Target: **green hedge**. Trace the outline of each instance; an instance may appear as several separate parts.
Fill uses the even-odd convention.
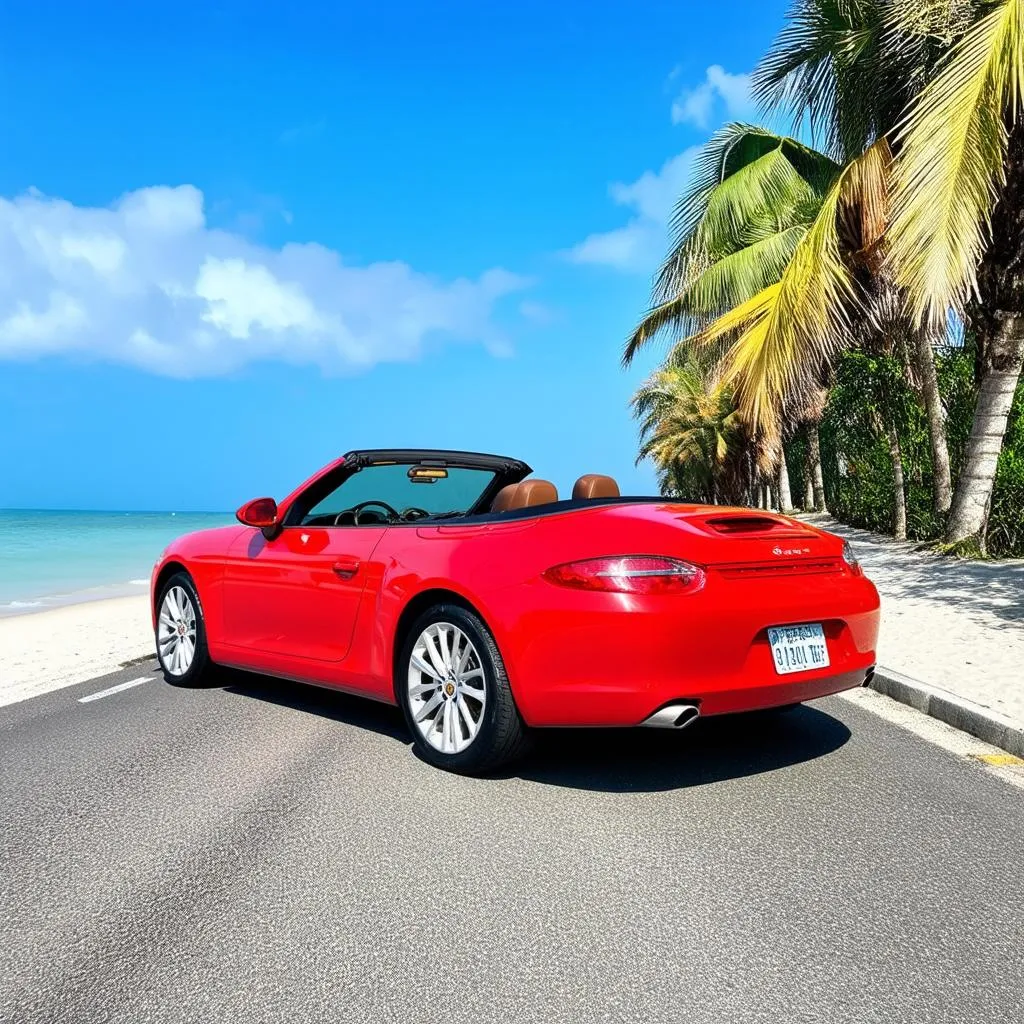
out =
[[[893,533],[894,490],[891,455],[882,424],[897,422],[906,486],[908,537],[920,540],[939,539],[943,525],[932,509],[931,458],[927,424],[921,402],[904,378],[898,360],[852,352],[841,358],[820,429],[823,470],[828,508],[840,520],[880,532]],[[988,550],[995,557],[1024,556],[1024,382],[1017,392],[999,464],[988,529]],[[939,385],[947,412],[947,436],[954,479],[960,468],[972,420],[975,400],[974,359],[970,346],[950,350],[938,358]],[[787,447],[794,497],[798,502],[803,493],[805,440],[797,436]]]

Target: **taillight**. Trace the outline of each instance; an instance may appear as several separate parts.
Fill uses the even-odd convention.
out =
[[[679,594],[699,589],[704,580],[703,570],[685,561],[659,556],[630,555],[589,559],[551,567],[543,573],[545,579],[557,585],[586,590],[633,594]]]
[[[844,541],[842,555],[843,559],[851,569],[855,575],[863,575],[863,570],[857,558],[849,541]]]

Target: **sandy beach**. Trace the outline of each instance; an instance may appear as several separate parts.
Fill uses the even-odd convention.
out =
[[[816,525],[849,539],[866,571],[881,594],[882,612],[877,664],[928,684],[949,691],[1024,724],[1024,688],[1021,684],[1024,659],[1024,560],[964,561],[917,550],[917,545],[844,525],[826,515],[804,516]]]
[[[11,704],[53,690],[87,680],[118,668],[122,663],[152,653],[153,645],[148,596],[140,595],[75,604],[30,614],[0,618],[0,706]]]

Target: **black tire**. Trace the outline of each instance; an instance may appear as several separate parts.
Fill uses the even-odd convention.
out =
[[[528,746],[528,731],[517,709],[501,654],[488,628],[478,615],[463,607],[451,604],[439,604],[425,611],[412,625],[403,642],[396,667],[395,690],[418,754],[430,764],[458,774],[475,775],[485,774],[510,763],[523,754]],[[436,622],[456,625],[471,641],[480,660],[486,691],[483,718],[478,733],[466,748],[456,753],[443,753],[425,740],[413,719],[408,682],[409,665],[415,645],[425,629]]]
[[[188,573],[181,572],[173,575],[166,580],[160,591],[157,602],[158,621],[155,633],[155,642],[157,658],[166,681],[176,686],[193,687],[205,685],[213,665],[209,657],[202,607],[196,588]],[[175,588],[179,588],[187,595],[195,615],[195,629],[194,654],[187,670],[181,672],[166,664],[160,650],[160,615],[168,592]]]

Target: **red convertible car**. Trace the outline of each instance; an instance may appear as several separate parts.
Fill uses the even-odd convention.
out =
[[[260,497],[238,510],[239,525],[184,535],[165,550],[152,576],[153,619],[159,660],[169,681],[193,684],[215,663],[345,690],[401,706],[420,753],[437,766],[464,772],[486,771],[518,754],[531,727],[644,725],[678,729],[704,716],[786,706],[863,684],[873,671],[879,616],[879,596],[843,540],[809,525],[759,510],[685,504],[663,498],[621,497],[611,477],[581,476],[567,501],[520,460],[436,449],[351,451],[316,474],[280,503]]]

